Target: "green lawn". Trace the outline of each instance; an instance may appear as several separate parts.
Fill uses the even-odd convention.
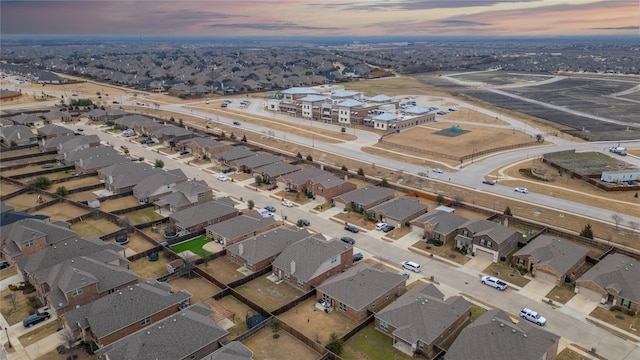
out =
[[[202,257],[210,255],[211,253],[203,249],[203,246],[210,241],[206,236],[200,236],[193,239],[171,246],[172,250],[177,253],[180,253],[189,250],[194,253]]]
[[[373,360],[408,360],[413,358],[393,347],[393,342],[392,338],[375,329],[373,325],[369,325],[345,343],[343,355],[341,355],[343,359],[348,360],[364,359]]]

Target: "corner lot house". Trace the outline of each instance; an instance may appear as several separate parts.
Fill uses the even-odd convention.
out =
[[[33,133],[29,127],[22,125],[13,125],[11,126],[4,126],[0,127],[0,141],[6,146],[10,146],[11,143],[14,142],[18,145],[25,145],[37,142],[37,136]]]
[[[513,255],[512,262],[528,269],[536,278],[536,279],[560,285],[564,283],[566,276],[574,280],[579,267],[585,263],[588,249],[575,243],[550,237],[545,235],[540,235],[529,242],[526,246],[519,250]]]
[[[356,321],[360,321],[367,317],[369,312],[375,313],[393,301],[404,292],[406,284],[405,276],[363,263],[362,263],[325,281],[317,288],[316,297],[325,301],[331,308],[342,312],[348,317]]]
[[[521,321],[516,325],[507,314],[500,310],[490,310],[462,330],[445,355],[445,360],[491,359],[496,360],[531,359],[538,359],[555,360],[558,349],[560,337],[526,321]]]
[[[589,270],[576,281],[576,291],[581,294],[595,301],[599,301],[603,304],[609,303],[613,305],[617,305],[637,312],[640,311],[640,263],[630,257],[620,254],[610,254]]]
[[[143,283],[139,283],[117,291],[81,307],[66,312],[62,317],[65,326],[73,331],[75,335],[87,342],[94,341],[99,347],[103,347],[147,326],[157,322],[189,306],[191,295],[185,289],[174,293],[171,287],[165,283],[153,280]]]
[[[392,337],[394,346],[406,353],[412,354],[418,351],[429,356],[433,356],[435,351],[448,337],[464,324],[470,315],[471,304],[460,296],[453,296],[445,300],[443,294],[432,284],[424,284],[413,288],[377,314],[375,318],[375,325],[376,329]]]
[[[23,219],[0,228],[0,247],[3,257],[13,260],[33,254],[55,244],[76,239],[77,233],[63,226],[36,219]]]
[[[137,198],[140,203],[152,203],[162,197],[171,193],[172,192],[172,188],[178,184],[187,180],[186,176],[181,169],[176,169],[174,170],[164,171],[156,176],[146,177],[135,186],[133,188],[133,196]]]

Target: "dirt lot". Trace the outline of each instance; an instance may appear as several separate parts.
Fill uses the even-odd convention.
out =
[[[321,311],[314,311],[316,300],[315,298],[311,298],[279,316],[280,319],[312,339],[326,345],[329,339],[331,333],[335,333],[339,336],[342,336],[357,325],[355,321],[347,317],[341,312],[337,310],[332,311],[327,314]]]
[[[17,211],[23,211],[32,207],[38,205],[37,199],[38,199],[39,194],[45,202],[49,202],[47,201],[53,200],[53,197],[45,195],[41,195],[38,193],[32,192],[31,194],[27,193],[24,193],[8,199],[4,201],[4,203],[13,207]]]
[[[97,237],[114,232],[121,229],[118,225],[106,219],[100,218],[89,218],[72,225],[70,230],[76,231],[80,237]]]
[[[11,158],[24,155],[32,154],[36,154],[40,152],[38,147],[33,147],[31,148],[27,148],[18,150],[8,151],[0,153],[0,160],[10,159]],[[3,166],[5,166],[4,161],[3,162]]]
[[[139,276],[141,282],[156,279],[167,274],[167,270],[166,265],[169,261],[169,259],[162,250],[159,254],[159,260],[152,262],[145,258],[140,259],[133,262],[129,265],[129,269],[135,273]]]
[[[304,293],[302,291],[284,282],[277,284],[267,279],[270,274],[268,274],[235,288],[236,291],[258,304],[260,304],[268,311],[274,310],[288,303]]]
[[[126,249],[125,252],[126,256],[131,256],[138,253],[145,251],[154,247],[154,245],[148,241],[142,236],[135,233],[128,233],[129,243],[125,244]],[[109,242],[114,242],[115,240],[114,238],[113,240],[109,240]]]
[[[21,187],[7,182],[1,182],[0,185],[0,195],[2,196],[10,194],[17,191],[21,189]]]
[[[240,266],[232,262],[225,257],[219,257],[205,264],[199,265],[199,269],[200,268],[216,279],[226,284],[240,279],[246,277],[240,272],[236,270],[240,268]]]
[[[272,331],[268,326],[255,335],[244,341],[243,344],[253,351],[253,360],[283,359],[310,360],[319,358],[320,354],[309,348],[286,332],[281,330],[279,339],[274,339]]]
[[[191,303],[194,304],[212,296],[222,290],[206,280],[198,276],[193,277],[195,278],[190,279],[183,277],[177,278],[170,281],[168,283],[174,291],[179,291],[185,288],[191,295],[192,293]]]
[[[127,220],[131,225],[137,225],[147,223],[154,221],[158,221],[164,219],[164,217],[153,210],[153,207],[150,207],[121,215],[120,217]]]
[[[69,203],[58,203],[51,206],[46,207],[35,212],[38,214],[42,214],[50,216],[50,222],[53,222],[61,220],[64,221],[81,216],[88,214],[88,211],[82,208],[73,205]]]
[[[248,312],[253,314],[253,310],[232,296],[226,296],[221,299],[217,300],[218,304],[231,313],[230,317],[227,318],[232,321],[236,324],[231,328],[227,330],[229,331],[228,339],[232,339],[243,333],[248,330],[248,325],[247,327],[245,317]]]
[[[2,167],[6,167],[10,166],[28,164],[41,161],[47,160],[51,160],[51,164],[55,163],[56,154],[51,154],[47,155],[43,155],[26,159],[21,159],[9,161],[2,160]],[[42,165],[38,166],[42,169]]]
[[[480,112],[474,109],[464,108],[460,108],[454,112],[450,112],[442,116],[438,116],[438,120],[446,122],[455,123],[458,121],[467,122],[473,122],[486,124],[499,125],[508,125],[509,123],[492,116],[490,116],[482,112]]]
[[[125,197],[109,200],[100,203],[100,210],[107,212],[111,212],[117,210],[125,209],[139,205],[139,200],[132,196]]]

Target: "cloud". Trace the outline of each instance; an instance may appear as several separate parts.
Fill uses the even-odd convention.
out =
[[[228,23],[212,24],[208,27],[217,28],[228,28],[247,29],[251,29],[269,31],[296,30],[311,30],[315,31],[332,30],[339,30],[339,28],[331,27],[321,27],[305,25],[301,25],[293,23],[278,22],[280,23],[261,24],[251,23]]]
[[[625,26],[621,27],[600,27],[590,28],[590,30],[640,30],[640,26]]]
[[[486,23],[474,21],[462,20],[458,20],[452,19],[450,20],[446,20],[438,21],[436,22],[443,25],[452,26],[488,26],[492,25],[490,23]]]
[[[368,3],[369,4],[351,2],[337,3],[326,2],[309,4],[309,6],[335,9],[359,11],[413,11],[424,10],[447,9],[465,8],[474,7],[489,7],[501,4],[512,4],[534,2],[540,0],[392,0],[390,1],[384,1]]]

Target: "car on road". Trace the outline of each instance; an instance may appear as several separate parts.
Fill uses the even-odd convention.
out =
[[[534,323],[540,326],[544,326],[546,323],[547,319],[535,311],[527,308],[523,308],[520,312],[520,316],[524,319]]]
[[[275,207],[271,205],[268,205],[263,208],[272,213],[273,213],[277,212]]]
[[[344,229],[348,231],[353,233],[357,233],[359,232],[359,228],[353,225],[345,225]]]
[[[227,181],[228,178],[224,175],[217,175],[217,180],[222,181]]]
[[[528,193],[528,189],[523,187],[518,187],[513,190],[516,192],[527,194]]]
[[[182,151],[181,152],[180,150],[179,155],[185,155],[190,154],[190,151],[188,150],[184,150]]]
[[[438,168],[434,169],[433,168],[432,172],[440,174],[442,174],[445,172],[442,169]]]
[[[233,121],[233,125],[237,125],[238,126],[242,124],[238,121]]]
[[[50,318],[50,314],[47,312],[43,312],[41,313],[37,313],[30,315],[23,320],[23,326],[26,327],[30,327],[41,322],[46,320]]]
[[[380,223],[376,223],[376,225],[375,229],[377,230],[381,230],[386,226],[388,225],[384,222],[378,222]]]
[[[2,261],[1,263],[0,261],[0,270],[10,267],[11,265],[10,263],[6,261]]]
[[[119,147],[123,150],[128,150],[128,147],[124,145],[123,145]]]
[[[303,218],[298,221],[300,222],[305,226],[310,226],[310,221],[307,219]]]
[[[120,102],[118,101],[114,101],[116,100],[112,101],[112,104],[120,104]]]
[[[293,207],[293,203],[291,201],[287,200],[283,200],[281,203],[283,206],[288,207]]]
[[[395,226],[390,225],[386,225],[386,226],[382,228],[382,230],[383,232],[387,233],[395,229]]]
[[[421,270],[421,266],[418,264],[412,261],[403,261],[401,264],[403,268],[419,273]]]
[[[210,101],[208,100],[204,103],[209,104],[210,104]]]
[[[503,291],[507,289],[507,283],[504,282],[494,277],[488,276],[483,276],[481,279],[481,283],[495,288],[499,290]]]
[[[361,253],[355,253],[357,254],[353,254],[353,261],[354,263],[358,261],[363,260],[363,254]]]
[[[491,180],[483,180],[482,183],[484,184],[491,185],[495,185],[495,182]]]
[[[232,169],[230,168],[225,168],[220,171],[224,174],[227,174],[232,172]]]
[[[355,239],[352,238],[347,236],[344,236],[340,238],[341,241],[350,244],[355,244]]]
[[[406,278],[404,279],[408,279],[410,278],[410,274],[406,271],[404,270],[402,270],[398,272],[398,275],[400,275],[404,277]]]
[[[78,130],[76,131],[83,132],[84,130],[84,129],[80,127],[76,129]]]
[[[141,144],[148,145],[154,144],[156,142],[152,139],[148,138],[146,139],[142,141],[141,140]]]

